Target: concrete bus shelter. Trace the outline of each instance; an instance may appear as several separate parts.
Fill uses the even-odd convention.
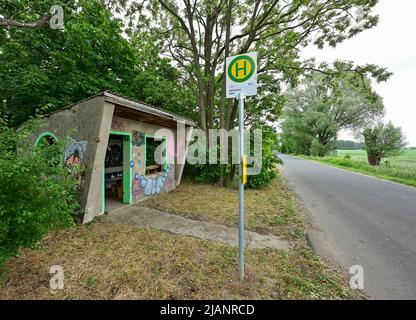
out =
[[[42,124],[33,137],[34,146],[45,139],[66,141],[64,161],[67,166],[77,164],[85,167],[79,200],[83,214],[82,223],[86,223],[118,206],[136,203],[150,196],[170,191],[180,184],[190,137],[195,123],[191,120],[151,106],[147,104],[129,99],[110,92],[104,92],[47,115],[41,119]],[[160,164],[155,163],[154,148],[162,144],[166,150],[158,155]],[[178,135],[186,137],[188,139],[177,139]]]

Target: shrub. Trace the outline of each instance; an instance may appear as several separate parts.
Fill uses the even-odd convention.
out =
[[[76,177],[69,174],[67,169],[62,165],[63,142],[58,142],[45,146],[33,153],[33,146],[29,146],[26,142],[31,129],[33,129],[33,123],[29,124],[24,130],[16,131],[8,128],[4,120],[0,120],[0,147],[2,151],[0,155],[0,265],[12,256],[17,254],[20,247],[32,247],[52,230],[64,228],[72,225],[74,214],[78,208],[77,194],[78,184]]]
[[[215,164],[211,165],[209,164],[203,165],[205,164],[199,164],[191,165],[186,163],[184,171],[186,176],[190,178],[194,181],[200,183],[217,183],[220,177],[220,172],[221,168],[219,164]]]
[[[265,127],[263,128],[262,151],[262,167],[261,171],[258,175],[248,176],[246,187],[249,188],[261,188],[267,185],[277,176],[277,165],[283,163],[282,160],[275,155],[275,149],[277,149],[277,134],[272,129]],[[186,162],[184,173],[184,175],[199,183],[216,183],[219,181],[221,172],[221,164],[199,164],[191,165]],[[225,179],[228,179],[232,165],[228,164],[226,167],[226,174]],[[251,141],[250,145],[254,146],[254,136],[250,135]],[[238,177],[238,168],[232,182],[235,182]],[[206,153],[208,163],[209,150]],[[220,148],[218,145],[218,155],[220,152]]]
[[[324,156],[334,152],[336,149],[336,145],[334,141],[331,141],[324,145],[320,143],[317,139],[314,139],[312,142],[310,149],[310,154],[311,156],[315,156],[324,157]]]
[[[351,154],[348,154],[348,153],[344,155],[344,159],[347,160],[351,160],[352,158]]]
[[[263,155],[262,165],[262,169],[260,173],[256,175],[248,176],[247,179],[246,187],[255,189],[262,188],[268,185],[271,181],[277,177],[277,165],[284,162],[273,153],[268,153]]]
[[[209,155],[210,151],[208,148],[206,151],[205,158],[206,164],[190,164],[186,162],[184,170],[184,175],[194,181],[198,183],[217,183],[220,177],[221,167],[219,164],[209,164]],[[191,142],[193,146],[195,145],[199,151],[200,150],[206,147],[201,140],[195,140]],[[220,149],[217,145],[217,152],[219,153]]]
[[[247,182],[246,187],[255,189],[262,188],[268,185],[272,180],[276,178],[277,174],[277,164],[283,164],[283,161],[275,154],[275,150],[277,139],[277,134],[273,130],[267,129],[263,129],[262,152],[262,166],[260,174],[249,176],[247,178]]]

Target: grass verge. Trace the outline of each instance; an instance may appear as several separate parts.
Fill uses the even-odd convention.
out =
[[[144,201],[143,205],[160,210],[185,216],[189,218],[214,222],[229,226],[238,226],[238,190],[212,185],[193,183],[185,180],[180,186],[170,193],[165,193],[158,196],[149,198]],[[295,207],[293,200],[293,193],[283,184],[280,176],[268,186],[260,190],[248,189],[245,190],[245,215],[246,229],[264,234],[272,234],[294,240],[304,237],[306,224],[305,220],[300,216]]]
[[[382,163],[380,166],[370,166],[365,160],[347,159],[343,157],[314,157],[300,156],[303,158],[314,161],[323,163],[348,170],[373,176],[379,178],[411,186],[416,187],[416,162],[412,165],[407,164],[405,165],[398,165],[393,163],[387,162]]]
[[[79,226],[65,231],[54,233],[42,242],[42,248],[37,250],[22,249],[20,256],[11,260],[7,265],[10,271],[3,280],[0,290],[0,299],[338,299],[353,298],[352,294],[343,283],[342,277],[333,269],[329,268],[308,249],[287,253],[271,250],[248,250],[246,256],[246,281],[241,284],[238,280],[237,268],[238,254],[237,249],[193,238],[174,235],[159,231],[110,224],[102,221],[98,221],[89,226]],[[64,268],[65,286],[64,290],[53,291],[49,290],[49,268],[53,265],[60,265]]]
[[[270,233],[290,238],[293,248],[288,252],[265,249],[246,249],[246,281],[241,284],[238,280],[238,249],[189,237],[174,235],[166,232],[111,224],[100,218],[91,224],[53,233],[42,241],[37,250],[22,249],[19,257],[11,259],[6,266],[8,270],[0,285],[0,299],[343,299],[364,298],[361,294],[350,290],[344,277],[339,271],[314,254],[307,246],[303,237],[307,223],[295,208],[291,192],[278,179],[268,188],[261,190],[248,190],[246,196],[248,229]],[[187,216],[236,226],[237,214],[236,206],[237,194],[235,190],[206,185],[185,183],[172,193],[155,197],[143,203],[176,213],[181,211]],[[62,265],[65,276],[65,289],[52,292],[49,287],[51,265]]]

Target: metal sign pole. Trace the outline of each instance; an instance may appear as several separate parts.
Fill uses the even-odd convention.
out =
[[[226,58],[226,70],[225,74],[226,78],[226,98],[238,99],[239,123],[239,183],[239,273],[240,281],[244,281],[244,249],[245,245],[244,228],[244,185],[247,181],[247,155],[244,155],[244,100],[246,96],[253,96],[257,94],[257,52],[251,52],[229,57]]]
[[[240,93],[238,97],[239,99],[239,162],[239,269],[240,281],[244,281],[244,194],[243,171],[244,143],[244,93]]]

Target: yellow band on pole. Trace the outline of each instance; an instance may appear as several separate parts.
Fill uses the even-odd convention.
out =
[[[242,173],[243,181],[242,181],[244,185],[247,183],[247,155],[244,155],[243,158],[242,163],[243,161],[242,165],[243,163],[243,168]]]

